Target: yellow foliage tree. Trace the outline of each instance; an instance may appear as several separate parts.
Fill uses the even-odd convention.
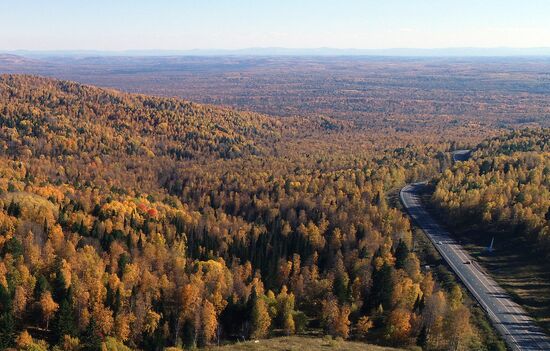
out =
[[[217,326],[218,326],[217,321],[216,311],[214,305],[210,301],[206,300],[203,303],[201,315],[202,325],[202,334],[205,344],[210,344],[216,336]]]
[[[254,303],[252,314],[252,329],[251,338],[258,339],[265,338],[268,334],[271,323],[271,318],[265,300],[261,297],[257,297]]]
[[[58,310],[59,306],[53,299],[50,292],[46,290],[42,295],[39,302],[43,317],[46,323],[46,329],[50,328],[49,327],[49,322],[52,317],[53,317],[54,313]]]
[[[361,338],[365,338],[370,330],[373,326],[373,323],[368,316],[362,316],[358,321],[356,325],[357,333]]]

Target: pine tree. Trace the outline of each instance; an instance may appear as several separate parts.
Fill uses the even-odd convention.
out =
[[[424,325],[421,330],[417,338],[416,343],[419,346],[423,349],[426,349],[428,341],[428,330],[426,326]]]
[[[9,312],[4,312],[0,314],[0,349],[4,350],[8,348],[13,345],[15,337],[15,321],[12,314]]]
[[[7,209],[7,213],[11,216],[18,217],[21,215],[21,207],[19,203],[17,203],[12,199]]]
[[[55,320],[54,327],[53,326],[55,338],[58,342],[62,340],[65,335],[76,336],[78,332],[72,307],[70,302],[66,298],[61,302],[60,307]]]
[[[409,250],[407,246],[403,240],[400,240],[397,247],[395,251],[395,267],[396,269],[400,269],[404,268],[407,259],[409,255]]]
[[[37,282],[35,286],[34,293],[34,297],[37,301],[41,297],[43,293],[51,289],[50,285],[45,277],[41,274],[38,277]]]
[[[0,349],[4,350],[13,345],[15,338],[15,322],[12,310],[12,300],[9,291],[3,286],[5,285],[0,284]]]
[[[92,318],[89,323],[84,332],[82,338],[83,351],[100,351],[101,349],[102,340],[97,330],[96,321]]]
[[[62,301],[66,299],[67,299],[67,291],[68,293],[66,281],[64,276],[60,269],[61,267],[61,263],[59,259],[56,263],[56,264],[58,268],[56,274],[56,276],[52,284],[52,296],[55,301]]]
[[[394,268],[385,263],[379,270],[373,273],[373,282],[369,298],[366,302],[366,305],[373,308],[381,304],[385,310],[391,309],[391,299],[393,294],[394,284]]]

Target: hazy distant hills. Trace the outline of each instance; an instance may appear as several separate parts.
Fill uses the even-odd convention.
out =
[[[7,64],[12,65],[20,64],[21,65],[25,64],[29,64],[37,62],[37,60],[19,55],[9,54],[0,54],[0,64],[3,65]]]
[[[0,55],[0,73],[39,75],[121,90],[128,92],[168,97],[179,97],[191,101],[282,117],[303,116],[309,120],[321,116],[353,123],[357,126],[376,129],[387,128],[403,131],[424,127],[442,134],[450,129],[456,131],[463,127],[466,136],[484,126],[488,130],[510,125],[533,126],[550,126],[550,109],[547,102],[550,91],[550,56],[475,56],[465,57],[345,56],[188,56],[180,55],[152,56],[127,56],[74,55],[59,56],[21,56],[12,54]],[[334,123],[321,122],[319,127],[332,129]]]
[[[509,48],[505,47],[487,48],[464,47],[458,48],[436,48],[432,49],[412,48],[366,49],[314,48],[298,48],[266,47],[264,48],[224,49],[165,50],[135,50],[115,51],[81,50],[38,51],[28,50],[20,50],[5,52],[9,54],[30,57],[75,56],[171,56],[253,56],[394,56],[427,57],[468,57],[531,56],[550,56],[550,47],[526,48]]]

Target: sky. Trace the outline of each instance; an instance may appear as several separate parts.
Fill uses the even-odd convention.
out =
[[[550,47],[550,1],[545,0],[282,0],[18,0],[0,0],[0,50],[103,50],[107,51],[142,50],[234,49],[260,47],[309,48],[321,47],[371,49],[404,48],[505,47],[525,48],[530,47]]]

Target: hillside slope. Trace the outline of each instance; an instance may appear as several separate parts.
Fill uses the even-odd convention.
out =
[[[156,154],[186,159],[213,156],[231,158],[249,154],[259,154],[265,142],[271,142],[279,136],[281,125],[275,119],[257,114],[241,112],[186,102],[180,99],[158,98],[141,95],[133,95],[69,82],[31,76],[11,75],[1,75],[0,80],[0,123],[4,145],[9,144],[11,150],[22,153],[29,149],[37,156],[65,156],[74,155],[95,157],[99,155],[124,156]],[[73,138],[74,142],[67,142],[67,138]]]

